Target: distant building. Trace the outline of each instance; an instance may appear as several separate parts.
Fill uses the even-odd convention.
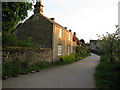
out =
[[[90,49],[88,48],[90,48],[90,44],[88,43],[85,44],[86,48]]]
[[[29,37],[32,37],[34,41],[38,43],[40,46],[38,47],[45,48],[51,48],[53,53],[53,60],[54,60],[58,59],[59,56],[64,55],[69,55],[73,53],[75,53],[75,48],[79,42],[77,36],[76,38],[76,33],[73,34],[71,31],[72,30],[67,30],[67,27],[64,27],[56,22],[54,18],[49,18],[43,15],[43,6],[41,2],[37,2],[35,6],[33,7],[35,7],[34,11],[34,15],[31,16],[31,17],[18,27],[14,33],[18,39],[24,40]]]
[[[99,50],[98,44],[98,40],[90,40],[90,49],[93,50]]]

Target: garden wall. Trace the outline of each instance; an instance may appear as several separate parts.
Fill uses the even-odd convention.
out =
[[[31,64],[32,63],[39,61],[51,61],[52,59],[52,50],[49,48],[33,48],[19,47],[9,47],[7,48],[3,48],[3,61],[9,62],[13,60],[17,60],[15,59],[23,61],[24,60],[30,60]]]

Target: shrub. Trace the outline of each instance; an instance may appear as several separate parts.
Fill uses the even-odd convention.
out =
[[[30,70],[30,65],[29,60],[24,60],[26,61],[22,61],[20,64],[20,68],[18,69],[20,69],[20,73],[28,73]]]
[[[56,65],[56,63],[52,64],[50,63],[52,62],[44,61],[39,61],[35,63],[30,64],[30,61],[28,60],[20,61],[16,59],[17,60],[10,61],[12,62],[7,62],[3,61],[2,70],[2,76],[3,80],[6,76],[10,77],[14,77],[18,75],[19,74],[24,74],[28,73],[32,71],[39,71],[41,69],[51,67]]]
[[[6,47],[7,46],[16,46],[17,45],[17,41],[16,43],[17,39],[14,37],[15,36],[7,32],[3,32],[2,35],[2,46]]]
[[[3,62],[2,65],[3,63],[2,68],[2,75],[5,76],[15,76],[20,73],[21,68],[20,70],[21,66],[20,65],[21,62],[17,60],[13,60],[12,62]]]
[[[75,60],[77,61],[82,59],[82,55],[80,53],[76,53],[75,56]]]
[[[82,55],[86,54],[86,47],[82,46],[76,46],[76,52],[81,54]]]
[[[7,32],[3,32],[2,39],[2,46],[5,47],[15,46],[24,47],[38,47],[39,45],[35,42],[34,41],[32,37],[29,37],[25,40],[18,40],[15,36],[15,35],[10,34],[12,33]]]
[[[84,58],[85,57],[79,57],[82,56],[78,53],[79,54],[72,55],[68,55],[62,56],[60,57],[60,61],[57,60],[52,63],[47,61],[39,61],[34,63],[30,63],[30,61],[28,60],[20,61],[17,59],[10,62],[7,62],[3,61],[2,70],[2,76],[4,80],[5,76],[12,77],[17,76],[19,74],[24,74],[28,73],[32,71],[38,71],[45,68],[53,67],[61,65],[69,64],[78,61],[76,60],[80,60]]]
[[[44,68],[48,68],[51,64],[50,62],[46,61],[38,61],[38,62],[31,64],[30,69],[32,71],[37,71]]]
[[[73,54],[75,55],[75,57],[76,61],[80,60],[86,57],[86,56],[90,56],[92,54],[88,53],[84,54],[78,53]]]
[[[60,57],[60,61],[64,63],[70,63],[75,62],[75,55],[65,55]]]

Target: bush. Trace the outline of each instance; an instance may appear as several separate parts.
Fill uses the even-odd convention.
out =
[[[16,46],[17,44],[16,40],[17,42],[17,40],[14,35],[11,34],[7,32],[3,32],[2,35],[2,45],[3,47],[10,46]]]
[[[76,53],[75,56],[76,61],[80,60],[86,57],[92,55],[89,53],[84,54]]]
[[[30,64],[30,61],[29,60],[21,61],[20,61],[16,59],[16,60],[11,61],[13,62],[3,62],[2,69],[2,77],[5,78],[5,76],[11,77],[12,76],[13,77],[18,75],[19,74],[24,74],[32,71],[36,71],[41,69],[44,68],[48,68],[46,67],[50,66],[50,62],[42,61],[40,61],[36,63]]]
[[[50,62],[44,61],[41,61],[31,64],[30,69],[32,71],[37,71],[44,68],[48,68],[51,64]]]
[[[82,55],[80,53],[76,53],[75,56],[75,60],[77,61],[82,59]]]
[[[3,61],[2,65],[3,63],[2,68],[2,77],[4,80],[6,76],[9,77],[14,77],[20,74],[26,74],[32,71],[38,71],[42,69],[56,66],[61,65],[63,64],[59,63],[59,61],[54,61],[54,63],[53,63],[46,61],[39,61],[35,63],[33,63],[31,64],[29,60],[20,61],[16,59],[17,60],[10,61],[12,62],[7,62]]]
[[[76,54],[74,55],[68,55],[62,56],[60,57],[60,61],[57,60],[52,63],[47,61],[39,61],[31,64],[29,60],[20,61],[17,59],[10,62],[7,62],[3,61],[2,70],[2,77],[4,80],[6,76],[11,77],[17,76],[19,74],[26,74],[32,71],[38,71],[45,68],[53,67],[61,65],[69,64],[78,61],[76,60],[80,60],[84,58],[84,56],[83,58],[80,54]]]
[[[25,40],[19,40],[13,35],[8,32],[3,32],[2,39],[2,46],[5,47],[15,46],[22,47],[38,47],[39,45],[35,42],[34,41],[32,37],[29,37]]]
[[[20,69],[20,73],[28,73],[30,70],[30,65],[29,60],[24,60],[26,61],[22,61],[20,64],[20,68],[18,69]]]
[[[75,55],[65,55],[60,57],[60,62],[66,63],[70,64],[69,63],[75,62]]]
[[[14,60],[11,62],[3,62],[2,65],[3,63],[2,68],[2,75],[5,76],[16,76],[19,72],[20,74],[20,69],[19,71],[20,66],[20,62],[18,60]]]
[[[77,46],[76,49],[76,53],[80,53],[82,55],[86,54],[86,51],[87,53],[86,47],[82,46]]]

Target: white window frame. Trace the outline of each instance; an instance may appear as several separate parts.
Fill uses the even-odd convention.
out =
[[[62,38],[62,28],[60,28],[59,31],[59,38]]]
[[[69,44],[67,47],[67,54],[70,55],[70,51],[71,47]]]
[[[62,55],[62,45],[58,45],[58,56]]]
[[[71,36],[69,32],[68,38],[69,42],[71,40]]]

